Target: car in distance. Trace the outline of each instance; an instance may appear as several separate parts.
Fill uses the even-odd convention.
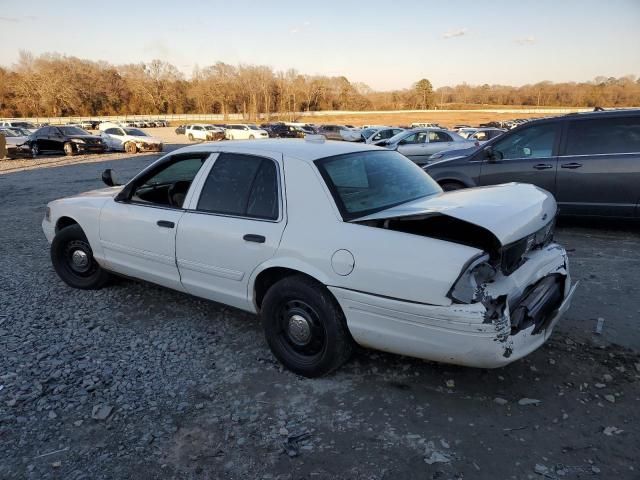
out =
[[[404,131],[404,129],[397,127],[380,127],[376,128],[362,129],[362,137],[364,138],[364,142],[368,144],[374,144],[381,141],[387,140],[400,133]]]
[[[420,128],[403,131],[392,137],[387,140],[382,140],[374,143],[374,145],[383,146],[388,149],[395,150],[404,155],[419,165],[427,164],[430,156],[440,151],[455,148],[467,148],[473,145],[473,142],[465,139],[456,133],[438,128]]]
[[[207,141],[220,140],[224,138],[224,129],[212,125],[206,124],[196,124],[192,125],[185,125],[185,134],[190,141],[199,140]]]
[[[361,141],[362,137],[359,129],[357,129],[343,125],[321,125],[317,130],[317,134],[322,135],[328,139],[331,140],[357,141]]]
[[[568,305],[573,292],[565,250],[552,239],[557,205],[550,194],[532,185],[512,184],[444,194],[438,184],[402,154],[360,143],[330,142],[319,136],[300,139],[206,143],[177,150],[156,161],[123,186],[116,186],[112,171],[102,173],[108,188],[49,202],[42,224],[56,273],[70,286],[82,289],[102,288],[113,273],[144,280],[259,314],[270,350],[286,367],[299,374],[312,377],[328,373],[347,360],[355,342],[366,347],[443,362],[487,368],[503,366],[532,352],[544,343]]]
[[[7,154],[9,158],[15,157],[26,151],[28,152],[28,144],[27,146],[29,132],[26,136],[22,131],[15,128],[4,127],[0,127],[0,134],[3,134],[5,138]]]
[[[160,138],[152,137],[142,130],[135,128],[124,128],[112,123],[103,123],[100,125],[101,137],[107,148],[111,150],[120,150],[132,154],[139,152],[161,152],[163,149],[163,143]]]
[[[447,190],[497,184],[514,181],[534,184],[553,194],[557,200],[562,215],[634,218],[640,217],[640,109],[628,110],[614,110],[573,114],[527,122],[486,143],[483,147],[471,151],[466,155],[447,152],[452,156],[431,162],[424,169]]]
[[[505,129],[489,128],[479,128],[475,131],[470,133],[464,138],[476,142],[476,144],[481,145],[488,141],[501,135],[506,131]]]
[[[185,134],[185,130],[187,125],[180,125],[174,129],[175,133],[179,135],[183,135]]]
[[[302,127],[292,125],[288,125],[282,122],[277,123],[269,124],[262,128],[267,131],[270,137],[275,138],[304,138],[305,135],[312,132],[303,130]]]
[[[253,124],[227,124],[225,132],[225,138],[230,140],[263,139],[269,138],[269,133],[265,130]]]
[[[104,153],[106,146],[100,136],[92,135],[79,127],[62,125],[60,126],[50,126],[41,128],[29,136],[28,143],[27,143],[33,157],[45,152],[62,152],[68,156],[74,155],[80,153]]]
[[[32,133],[36,131],[39,128],[31,122],[23,121],[0,121],[0,127],[15,128],[19,128],[28,130]]]

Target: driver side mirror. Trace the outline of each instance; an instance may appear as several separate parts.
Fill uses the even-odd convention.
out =
[[[101,177],[103,182],[109,187],[118,186],[121,184],[117,183],[116,177],[112,169],[105,169],[102,173]]]
[[[492,147],[493,146],[488,146],[484,148],[484,150],[486,157],[489,162],[494,162],[497,160],[496,155]]]

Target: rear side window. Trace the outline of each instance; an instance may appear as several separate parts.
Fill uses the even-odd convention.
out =
[[[619,118],[605,118],[585,120],[575,120],[570,122],[567,133],[566,155],[582,155],[628,153],[640,152],[640,117],[621,117]]]
[[[278,193],[277,170],[275,163],[271,160],[261,157],[238,154],[223,153],[216,160],[205,182],[198,204],[197,209],[201,211],[237,216],[274,220],[278,219]]]
[[[430,131],[429,134],[429,143],[446,142],[450,142],[454,140],[447,134],[443,132],[435,131]]]

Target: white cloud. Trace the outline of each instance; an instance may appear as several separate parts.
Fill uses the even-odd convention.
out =
[[[533,36],[526,36],[528,37],[518,38],[514,40],[517,44],[522,46],[527,45],[532,45],[536,43],[536,38]]]
[[[307,29],[311,24],[311,22],[309,21],[305,21],[301,24],[303,25],[298,25],[294,27],[290,30],[290,34],[295,34],[300,33]]]
[[[468,31],[466,28],[462,28],[454,30],[449,30],[449,31],[443,34],[443,38],[448,39],[456,37],[460,37],[466,35]]]

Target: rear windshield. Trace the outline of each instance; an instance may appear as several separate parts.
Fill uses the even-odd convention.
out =
[[[366,151],[324,158],[314,161],[333,196],[344,220],[347,221],[364,216],[424,197],[440,193],[441,189],[431,177],[413,162],[395,151]]]
[[[78,135],[90,135],[88,132],[78,127],[72,126],[62,126],[57,128],[65,135],[71,136]]]

